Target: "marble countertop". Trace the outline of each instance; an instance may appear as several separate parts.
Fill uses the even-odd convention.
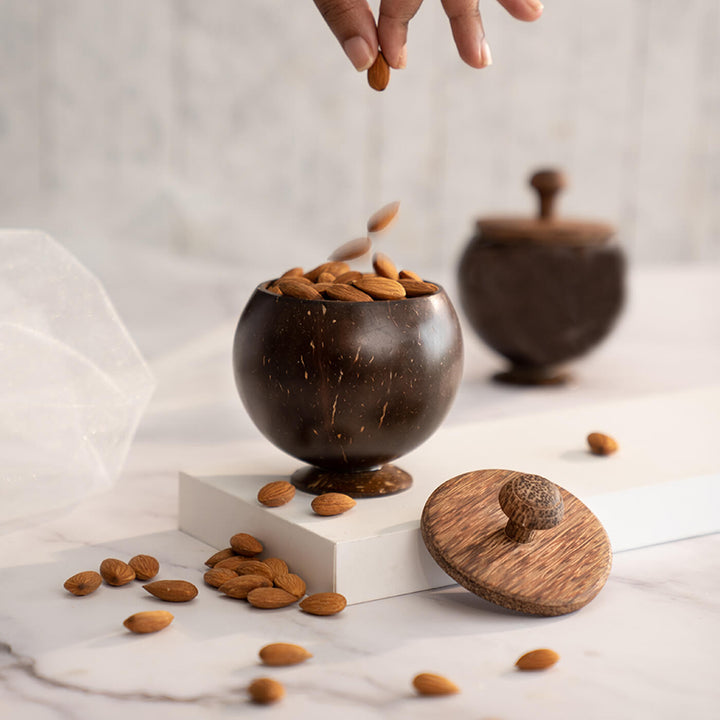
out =
[[[118,305],[158,378],[158,390],[141,425],[120,480],[111,491],[87,499],[67,511],[0,536],[0,717],[39,720],[67,718],[208,718],[249,717],[436,718],[441,714],[478,719],[639,718],[716,717],[720,706],[716,662],[720,628],[720,535],[707,536],[616,554],[608,585],[589,606],[569,616],[545,619],[522,616],[494,607],[456,586],[356,605],[333,617],[306,616],[294,607],[265,612],[223,597],[203,584],[204,561],[214,550],[177,530],[177,471],[229,452],[238,440],[257,436],[234,394],[227,355],[235,312],[226,298],[206,310],[204,321],[154,345],[152,328],[141,324],[138,291],[120,298]],[[614,338],[578,367],[578,382],[552,401],[561,404],[587,403],[621,394],[680,389],[715,381],[718,367],[720,268],[654,269],[635,275],[635,298]],[[158,557],[163,577],[189,580],[199,586],[199,596],[190,603],[168,606],[146,594],[136,582],[116,589],[105,585],[89,597],[75,598],[62,589],[63,580],[80,570],[95,569],[105,557],[128,558],[140,552]],[[447,422],[536,410],[548,402],[548,391],[506,390],[484,381],[496,361],[471,340],[463,390]],[[293,642],[305,646],[315,657],[300,666],[270,669],[258,664],[258,650],[269,642]],[[176,621],[160,634],[135,637],[121,623],[131,613],[150,609],[170,609]],[[412,677],[421,671],[443,674],[460,686],[461,694],[442,698],[418,698],[411,688]],[[275,706],[261,708],[248,704],[245,688],[254,677],[271,676],[285,684],[286,698]],[[562,659],[547,672],[521,673],[513,667],[520,654],[540,646],[555,649]],[[667,336],[666,290],[672,286],[684,313],[695,313],[693,323],[678,322],[682,347]],[[178,320],[181,311],[167,303],[166,321]],[[187,273],[202,287],[207,275]],[[650,366],[638,360],[649,354],[655,359]],[[693,373],[677,371],[691,363]]]

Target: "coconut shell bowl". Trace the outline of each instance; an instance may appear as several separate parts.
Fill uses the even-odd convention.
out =
[[[509,368],[494,375],[496,380],[515,384],[534,385],[561,384],[568,380],[567,364],[593,349],[609,334],[622,310],[625,291],[625,255],[615,239],[615,228],[603,222],[557,218],[555,210],[556,195],[567,184],[564,175],[555,169],[533,174],[529,183],[538,192],[539,210],[537,217],[491,217],[478,219],[476,232],[468,244],[460,261],[458,276],[461,306],[470,324],[484,342],[509,361]]]
[[[462,337],[457,315],[446,293],[439,286],[431,295],[365,302],[301,298],[275,294],[270,281],[257,286],[240,317],[234,339],[233,360],[236,385],[247,412],[261,433],[278,448],[308,465],[293,473],[291,481],[300,489],[310,493],[342,492],[353,497],[369,497],[395,493],[409,488],[413,480],[408,473],[390,463],[427,440],[443,421],[454,399],[462,374]]]

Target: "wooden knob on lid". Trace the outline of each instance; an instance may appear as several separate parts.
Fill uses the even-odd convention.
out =
[[[530,185],[537,190],[539,197],[539,218],[545,220],[551,220],[555,215],[555,199],[560,190],[564,189],[567,184],[566,176],[561,171],[549,169],[536,172],[530,179]]]
[[[529,474],[516,474],[501,487],[498,497],[500,506],[509,519],[505,528],[506,537],[519,543],[527,543],[531,541],[536,531],[555,527],[562,521],[564,512],[563,500],[559,489],[555,484],[540,476]]]

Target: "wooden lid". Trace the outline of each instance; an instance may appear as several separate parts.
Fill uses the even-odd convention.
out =
[[[504,242],[575,245],[601,244],[607,242],[615,233],[615,227],[604,222],[556,218],[555,214],[556,206],[555,197],[567,184],[564,174],[556,170],[544,170],[535,173],[530,179],[530,185],[537,190],[539,202],[539,209],[537,218],[511,217],[488,217],[478,220],[477,225],[483,239]]]
[[[435,490],[426,502],[421,519],[421,529],[424,542],[433,558],[446,573],[470,591],[498,605],[525,613],[547,616],[562,615],[579,609],[591,601],[604,586],[610,571],[612,555],[609,539],[600,522],[586,506],[570,493],[540,476],[509,470],[493,469],[470,472],[451,479]]]

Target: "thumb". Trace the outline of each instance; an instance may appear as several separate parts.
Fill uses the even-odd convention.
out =
[[[374,17],[366,0],[314,0],[317,7],[353,65],[359,71],[367,70],[373,64],[378,52],[378,42],[377,31]]]

